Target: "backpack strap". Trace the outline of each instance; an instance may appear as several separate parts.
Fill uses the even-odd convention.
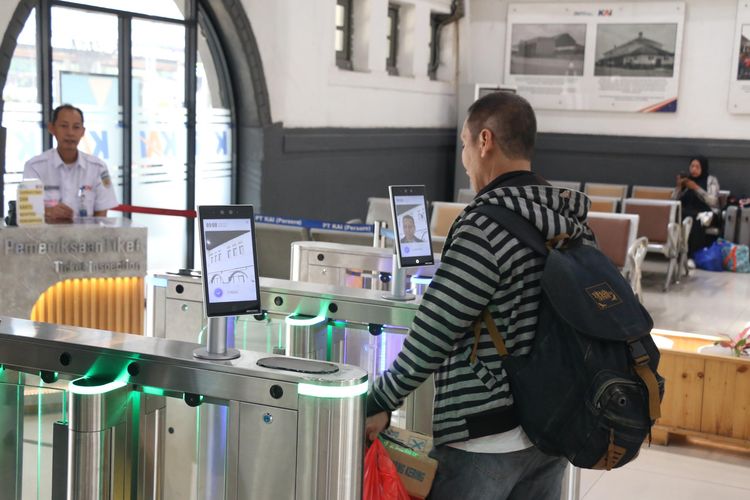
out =
[[[477,212],[488,217],[514,236],[522,243],[544,257],[549,254],[549,248],[560,239],[568,238],[567,234],[559,235],[549,242],[545,242],[544,237],[540,231],[527,219],[510,209],[503,206],[491,204],[484,204],[473,208],[470,212]],[[473,324],[474,342],[470,358],[472,364],[476,361],[478,345],[483,321],[487,327],[488,332],[497,350],[501,357],[507,356],[508,352],[502,336],[498,330],[488,308],[485,308]]]
[[[512,210],[502,206],[491,204],[485,204],[473,208],[471,212],[481,213],[494,221],[524,244],[539,254],[545,256],[549,253],[547,243],[539,230],[527,219]]]
[[[519,240],[523,244],[542,256],[547,256],[557,242],[569,238],[568,233],[562,233],[546,242],[541,232],[533,223],[516,212],[506,207],[492,204],[484,204],[473,208],[470,212],[477,212],[488,217]],[[485,308],[473,324],[474,343],[470,357],[472,364],[476,359],[482,321],[484,321],[494,345],[501,357],[508,356],[508,352],[502,336],[498,330],[488,308]]]
[[[489,334],[497,351],[502,358],[509,355],[502,336],[499,332],[488,308],[485,308],[478,319],[473,323],[474,342],[470,358],[472,365],[476,360],[479,340],[481,333],[482,320],[486,324]]]
[[[650,358],[648,354],[640,340],[630,341],[629,345],[634,364],[634,368],[636,373],[643,382],[648,390],[649,400],[649,412],[651,420],[654,421],[661,417],[659,386],[655,375],[649,364]]]

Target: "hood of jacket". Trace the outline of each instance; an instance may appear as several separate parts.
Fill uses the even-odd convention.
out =
[[[499,205],[512,210],[530,221],[544,235],[545,240],[549,240],[561,233],[567,233],[570,238],[575,240],[582,237],[593,240],[593,235],[585,223],[590,204],[589,198],[583,193],[564,188],[540,185],[530,185],[519,187],[499,187],[489,191],[474,199],[461,213],[451,229],[451,234],[454,229],[471,210],[481,205]]]

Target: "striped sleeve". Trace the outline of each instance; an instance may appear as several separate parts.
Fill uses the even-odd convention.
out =
[[[464,336],[473,322],[489,303],[499,283],[499,265],[485,232],[473,223],[463,222],[457,228],[428,289],[423,298],[403,347],[391,366],[374,382],[373,389],[368,397],[368,416],[383,411],[393,411],[401,405],[404,399],[442,365],[451,353],[457,340]]]

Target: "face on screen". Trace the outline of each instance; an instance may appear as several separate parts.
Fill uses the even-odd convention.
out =
[[[428,225],[426,214],[424,198],[422,195],[398,195],[394,197],[394,201],[397,219],[399,241],[402,258],[432,256],[431,247],[429,240]]]
[[[203,219],[205,245],[205,272],[208,289],[208,302],[213,303],[258,301],[255,279],[252,230],[252,224],[250,219]]]

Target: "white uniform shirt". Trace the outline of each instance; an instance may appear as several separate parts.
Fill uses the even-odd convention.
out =
[[[57,149],[53,148],[27,161],[24,168],[24,178],[29,179],[33,178],[40,179],[44,186],[44,196],[45,206],[53,206],[61,202],[72,209],[75,217],[86,216],[93,216],[95,211],[107,210],[116,207],[118,203],[106,164],[100,158],[78,151],[78,156],[75,164],[71,166],[66,165],[61,158]],[[85,209],[85,214],[81,213],[81,208]]]

